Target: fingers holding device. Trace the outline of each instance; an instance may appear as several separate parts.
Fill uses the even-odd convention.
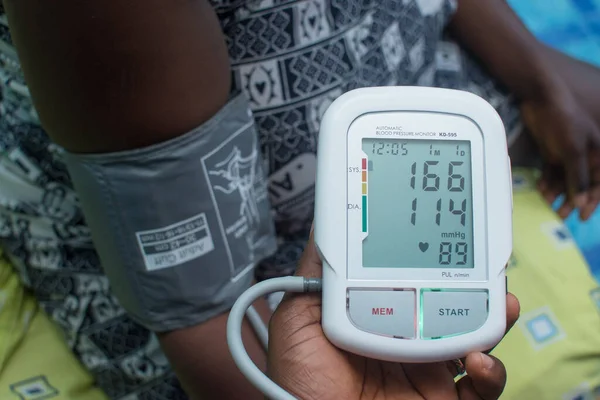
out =
[[[505,268],[512,250],[512,190],[506,137],[502,121],[492,106],[479,97],[466,92],[435,88],[385,87],[354,90],[340,97],[328,109],[323,119],[319,139],[315,215],[315,242],[323,261],[323,330],[331,342],[350,352],[382,360],[416,363],[442,361],[465,356],[469,352],[490,349],[501,339],[506,327],[506,293]]]
[[[314,240],[316,249],[323,264],[322,279],[297,277],[275,279],[260,283],[243,294],[233,308],[228,321],[228,341],[235,361],[247,377],[266,394],[274,398],[292,398],[287,392],[272,383],[245,355],[239,333],[244,312],[256,297],[275,291],[308,292],[321,291],[321,325],[327,342],[354,355],[376,360],[420,364],[456,359],[494,347],[505,334],[507,323],[505,267],[512,251],[512,190],[506,138],[502,121],[491,105],[473,94],[453,90],[416,87],[382,87],[353,90],[334,101],[323,117],[319,138]]]

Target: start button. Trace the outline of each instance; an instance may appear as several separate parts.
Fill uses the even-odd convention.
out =
[[[488,316],[488,292],[483,290],[473,291],[445,291],[423,290],[422,297],[422,337],[429,339],[467,333],[475,330],[481,327],[485,322]]]

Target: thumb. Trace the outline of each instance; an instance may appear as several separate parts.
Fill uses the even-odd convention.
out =
[[[500,360],[495,357],[481,353],[472,353],[467,356],[465,364],[467,375],[458,381],[457,388],[460,400],[480,399],[485,400],[495,400],[500,397],[504,389],[506,382],[506,369]]]
[[[307,278],[322,278],[322,263],[314,241],[314,222],[306,245],[302,256],[299,261],[295,274],[295,276],[301,276]],[[321,303],[321,293],[307,293],[297,294],[288,292],[284,296],[280,304],[281,308],[287,309],[288,303],[293,303],[297,306],[313,306]]]
[[[310,278],[322,278],[322,263],[314,239],[314,223],[313,223],[307,244],[298,265],[295,275]]]

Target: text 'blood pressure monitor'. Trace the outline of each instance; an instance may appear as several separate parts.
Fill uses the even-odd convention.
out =
[[[408,362],[431,362],[451,359],[493,347],[504,336],[506,321],[506,291],[505,268],[512,250],[512,196],[510,167],[504,126],[494,108],[479,96],[456,90],[413,87],[386,87],[353,90],[337,99],[324,114],[319,138],[315,218],[315,241],[323,262],[323,327],[328,339],[337,346],[353,353],[384,360]]]

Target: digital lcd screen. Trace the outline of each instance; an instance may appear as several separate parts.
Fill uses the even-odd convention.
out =
[[[362,148],[367,157],[366,179],[363,185],[363,205],[367,210],[363,227],[367,235],[363,242],[363,267],[370,268],[473,268],[473,235],[471,146],[469,141],[372,139],[362,140]]]

